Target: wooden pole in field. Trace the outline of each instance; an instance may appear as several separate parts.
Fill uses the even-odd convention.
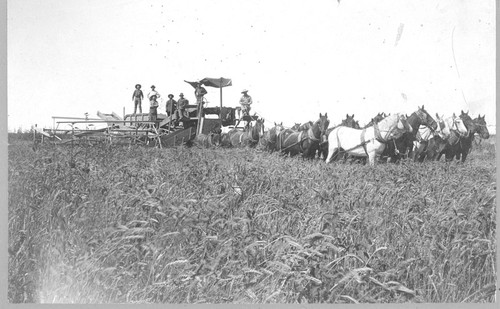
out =
[[[173,102],[171,101],[170,107],[168,112],[169,116],[168,116],[169,118],[168,127],[168,131],[167,135],[168,134],[170,133],[171,125],[173,117],[173,112],[172,114],[173,108]],[[168,100],[172,100],[174,99],[170,99]]]
[[[196,102],[198,103],[198,112],[197,119],[198,117],[197,130],[197,134],[199,134],[201,133],[203,128],[202,127],[201,121],[203,109],[203,96],[200,101],[201,102]],[[197,100],[198,101],[198,98],[196,98]]]

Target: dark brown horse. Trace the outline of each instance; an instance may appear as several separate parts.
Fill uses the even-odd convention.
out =
[[[416,135],[421,125],[431,128],[432,130],[436,130],[438,127],[437,123],[424,108],[424,104],[422,107],[418,107],[418,110],[412,113],[408,118],[408,122],[412,128],[412,132],[407,132],[403,134],[400,138],[388,142],[381,156],[381,160],[385,160],[389,159],[391,162],[395,162],[399,161],[402,157],[407,157],[411,158],[413,150],[414,142],[416,139]]]
[[[200,147],[207,148],[219,146],[221,142],[221,136],[220,132],[211,132],[208,134],[197,134],[194,140],[194,144]]]
[[[447,147],[438,155],[437,160],[439,160],[442,154],[445,154],[446,161],[452,161],[454,158],[464,163],[472,147],[472,143],[474,139],[474,136],[477,132],[481,138],[485,139],[489,138],[489,133],[485,119],[485,114],[482,118],[480,115],[474,120],[466,113],[462,109],[460,117],[466,127],[468,132],[466,136],[460,138],[458,143],[451,146]]]
[[[329,124],[327,114],[323,115],[320,112],[319,118],[310,128],[305,131],[295,131],[290,129],[286,129],[280,132],[277,139],[278,149],[282,152],[291,156],[293,156],[301,153],[304,158],[314,158],[319,147],[319,144],[321,140],[321,136],[325,134]]]
[[[313,122],[311,121],[305,123],[300,125],[296,130],[299,131],[305,131],[312,127],[313,126]]]
[[[357,129],[361,129],[360,128],[359,122],[354,120],[354,114],[350,117],[347,113],[346,115],[346,119],[342,120],[340,124],[333,127],[327,129],[326,133],[322,136],[320,144],[320,148],[318,152],[318,156],[323,158],[325,161],[328,155],[328,137],[331,131],[340,126],[344,126]]]
[[[263,137],[259,140],[260,147],[263,149],[272,153],[276,150],[277,142],[276,144],[277,138],[277,137],[282,130],[284,130],[282,123],[276,124],[278,123],[274,123],[274,127],[264,133]]]
[[[430,161],[434,161],[441,152],[448,146],[452,146],[459,142],[460,138],[467,135],[468,132],[461,118],[455,116],[455,114],[451,117],[444,119],[437,114],[436,117],[438,124],[438,130],[431,130],[425,127],[420,127],[415,144],[414,155],[414,161],[418,162],[422,162],[425,160]]]
[[[251,124],[243,131],[236,129],[229,131],[228,134],[231,146],[236,147],[246,147],[244,146],[254,147],[258,144],[260,137],[262,137],[264,133],[264,119],[256,119],[255,125]]]
[[[482,118],[479,114],[478,117],[474,119],[475,124],[477,128],[477,132],[482,139],[488,139],[490,136],[489,132],[487,128],[487,124],[485,120],[485,115],[482,116]]]
[[[378,113],[376,116],[371,119],[369,123],[364,126],[363,129],[365,129],[369,127],[374,125],[374,124],[378,123],[385,118],[391,114],[385,114],[385,112],[381,112],[383,113]]]

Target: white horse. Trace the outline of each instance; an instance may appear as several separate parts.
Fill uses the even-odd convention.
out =
[[[414,142],[415,156],[415,160],[423,161],[426,156],[431,154],[426,154],[428,145],[430,140],[434,138],[435,142],[431,147],[440,149],[446,145],[444,144],[455,144],[461,136],[466,136],[468,131],[462,119],[454,114],[446,119],[442,116],[440,117],[436,112],[436,120],[438,124],[438,128],[434,131],[429,128],[424,126],[420,126],[416,138],[418,139]],[[433,148],[434,152],[437,150]]]
[[[467,134],[467,129],[460,117],[456,117],[455,114],[445,119],[444,120],[444,116],[439,116],[436,112],[436,119],[438,124],[438,128],[433,132],[429,127],[421,125],[417,134],[417,139],[414,143],[417,148],[422,142],[426,142],[436,135],[445,140],[449,139],[453,131],[458,132],[459,136],[463,136]]]
[[[350,154],[354,156],[368,157],[370,165],[374,165],[376,156],[381,154],[385,148],[387,142],[392,139],[396,139],[402,136],[406,132],[412,132],[412,128],[404,115],[394,114],[385,118],[378,123],[363,129],[357,129],[341,126],[334,129],[328,136],[329,149],[326,163],[330,162],[334,156],[337,157],[338,152],[342,152]]]

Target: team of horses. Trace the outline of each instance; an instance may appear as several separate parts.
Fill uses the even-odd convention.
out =
[[[291,128],[285,128],[282,123],[274,123],[273,127],[265,130],[264,119],[257,119],[254,124],[250,123],[245,129],[231,129],[228,133],[213,132],[208,135],[200,135],[196,137],[195,144],[204,147],[214,146],[231,147],[250,147],[272,152],[276,151],[289,156],[301,155],[305,159],[321,158],[328,163],[336,160],[367,161],[373,166],[377,160],[381,161],[396,162],[404,158],[408,158],[418,162],[438,160],[444,155],[447,161],[458,160],[465,161],[471,149],[474,135],[478,134],[483,140],[489,138],[489,134],[484,116],[479,115],[474,119],[466,112],[462,111],[459,116],[453,115],[446,118],[437,114],[434,119],[422,106],[410,115],[378,113],[368,124],[363,127],[354,119],[354,115],[349,115],[337,126],[329,127],[330,121],[327,114],[320,113],[318,120],[295,125]]]

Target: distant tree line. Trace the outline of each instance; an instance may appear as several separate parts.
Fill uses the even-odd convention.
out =
[[[28,130],[22,130],[22,128],[18,128],[15,132],[8,132],[8,142],[11,143],[17,141],[33,141],[34,131],[34,129],[32,128]]]

